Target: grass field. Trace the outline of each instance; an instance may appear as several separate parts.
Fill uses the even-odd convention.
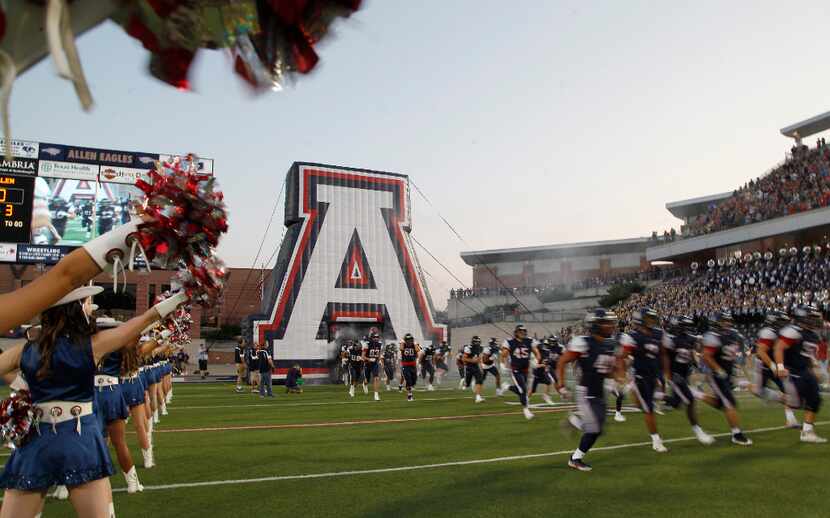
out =
[[[486,403],[473,404],[469,393],[444,387],[434,392],[418,392],[413,403],[397,392],[383,392],[380,403],[361,393],[350,401],[342,386],[309,386],[304,394],[288,396],[276,387],[277,398],[263,400],[249,393],[237,394],[229,384],[176,384],[169,416],[163,417],[155,435],[157,467],[138,471],[146,490],[142,494],[126,495],[122,475],[112,477],[118,517],[403,516],[548,516],[779,517],[830,517],[830,445],[800,445],[797,431],[784,430],[782,409],[742,396],[740,402],[744,426],[756,444],[749,448],[730,445],[724,417],[712,409],[700,409],[704,429],[719,436],[715,445],[706,448],[693,440],[683,412],[671,412],[657,421],[671,451],[662,455],[653,452],[640,415],[631,411],[626,423],[607,422],[606,433],[586,460],[595,466],[590,474],[567,469],[566,460],[578,441],[560,426],[568,405],[536,408],[536,419],[526,422],[512,395],[497,399],[488,386]],[[43,518],[74,516],[68,503],[48,499]],[[140,461],[140,452],[131,434],[134,459]],[[828,436],[830,427],[823,423],[817,431]],[[826,410],[819,419],[828,422]]]

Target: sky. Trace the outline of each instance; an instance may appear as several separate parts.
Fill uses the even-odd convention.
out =
[[[293,161],[310,161],[408,174],[435,206],[428,205],[413,191],[413,235],[467,285],[473,273],[459,258],[459,251],[635,237],[680,224],[665,209],[666,202],[731,190],[779,163],[792,143],[778,129],[830,109],[826,3],[698,1],[684,5],[675,2],[428,0],[372,0],[350,18],[337,23],[334,35],[317,46],[321,59],[318,69],[282,92],[254,96],[236,79],[225,52],[201,51],[192,71],[193,92],[179,92],[146,73],[148,54],[116,24],[108,21],[77,39],[80,55],[97,106],[84,114],[69,83],[58,78],[48,59],[26,72],[15,84],[11,104],[12,136],[39,141],[148,152],[194,153],[212,158],[230,209],[230,229],[218,253],[232,267],[251,267],[286,173]],[[460,284],[424,253],[418,250],[436,306],[444,308],[447,290]],[[260,262],[271,256],[282,235],[282,206],[265,241]],[[462,243],[440,219],[439,212],[466,241]]]

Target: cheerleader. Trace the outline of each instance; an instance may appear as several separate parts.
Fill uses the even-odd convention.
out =
[[[96,412],[102,432],[109,437],[114,447],[119,465],[125,478],[128,494],[143,491],[126,439],[126,419],[131,414],[120,383],[120,378],[123,359],[122,350],[116,350],[104,356],[99,364],[95,377],[96,390],[95,394]],[[111,318],[98,318],[97,323],[98,329],[110,329],[118,327],[121,323]]]
[[[38,513],[49,486],[66,485],[69,489],[69,498],[78,516],[101,517],[114,516],[109,479],[113,472],[109,452],[93,409],[96,365],[109,354],[135,339],[148,324],[168,315],[188,298],[183,293],[166,300],[116,328],[95,332],[80,301],[100,291],[100,287],[82,287],[71,292],[41,314],[42,328],[38,339],[12,348],[0,356],[0,376],[18,369],[28,384],[36,416],[36,420],[26,442],[13,451],[0,476],[0,487],[5,488],[0,517],[31,518]]]
[[[153,449],[148,436],[145,408],[145,390],[140,373],[140,354],[137,339],[131,346],[125,347],[122,351],[122,360],[120,372],[120,383],[129,411],[142,453],[145,470],[155,466]]]

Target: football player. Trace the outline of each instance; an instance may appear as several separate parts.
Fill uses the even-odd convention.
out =
[[[590,334],[586,336],[575,336],[568,345],[565,353],[561,356],[557,365],[557,388],[561,393],[564,389],[565,368],[569,363],[577,362],[581,372],[575,395],[579,415],[570,415],[568,421],[583,433],[578,447],[569,459],[568,466],[579,471],[591,471],[592,467],[583,461],[584,457],[602,433],[606,414],[606,408],[604,384],[605,378],[614,376],[617,363],[616,351],[618,342],[613,338],[617,324],[617,316],[612,312],[599,307],[585,319]]]
[[[362,344],[357,340],[346,339],[346,344],[348,349],[349,359],[349,370],[351,382],[349,390],[349,396],[354,398],[355,392],[355,387],[363,381],[364,367],[362,352]],[[364,382],[364,392],[369,393]]]
[[[753,443],[741,430],[734,396],[732,379],[735,361],[742,344],[740,338],[734,329],[734,322],[730,312],[720,311],[711,326],[711,330],[704,335],[703,344],[704,348],[703,361],[710,370],[706,377],[714,395],[704,395],[702,400],[715,408],[722,409],[731,428],[733,443],[744,446],[749,446]]]
[[[668,402],[670,406],[676,408],[682,403],[686,406],[687,417],[694,433],[700,443],[706,445],[712,444],[715,440],[712,436],[704,432],[698,422],[695,405],[695,398],[689,383],[689,377],[692,367],[696,364],[695,355],[699,338],[694,332],[695,326],[693,319],[687,316],[681,316],[677,323],[677,330],[674,336],[665,335],[661,354],[664,376],[672,390],[672,395]]]
[[[435,369],[433,361],[436,351],[435,347],[431,344],[429,344],[422,349],[420,357],[420,372],[421,376],[427,383],[427,391],[433,391],[434,389],[433,385],[435,374]]]
[[[384,369],[386,390],[390,392],[391,388],[390,385],[394,379],[395,375],[397,360],[397,346],[394,342],[390,342],[384,350],[383,357],[383,367]]]
[[[630,334],[622,333],[619,340],[621,348],[618,360],[618,372],[625,372],[625,363],[627,358],[633,358],[634,385],[634,391],[644,415],[646,426],[651,437],[653,450],[659,453],[668,452],[658,432],[654,412],[654,394],[657,388],[658,374],[661,364],[663,333],[657,326],[659,318],[656,312],[649,308],[633,312],[632,319],[634,329]]]
[[[436,383],[440,385],[444,377],[449,372],[449,368],[447,361],[450,351],[450,347],[448,346],[446,341],[442,341],[436,351],[434,360],[436,372]]]
[[[773,310],[766,315],[764,327],[759,331],[754,350],[755,356],[755,383],[752,388],[753,393],[760,398],[784,403],[786,425],[791,428],[801,428],[801,424],[797,420],[792,409],[786,406],[787,399],[784,385],[779,377],[774,373],[775,363],[772,358],[774,346],[779,337],[779,331],[791,322],[789,318],[784,312]],[[766,387],[771,380],[779,390],[778,394]]]
[[[465,383],[466,373],[465,365],[463,361],[463,350],[469,346],[464,346],[455,356],[456,366],[459,374],[460,380],[459,385],[459,389],[464,390],[466,387]]]
[[[467,387],[471,386],[471,382],[475,382],[474,388],[475,398],[475,403],[479,403],[485,401],[481,394],[483,376],[480,363],[483,350],[480,337],[473,335],[470,345],[465,346],[462,357],[465,369],[465,377],[463,381]]]
[[[487,346],[483,349],[481,357],[482,379],[482,384],[486,380],[486,376],[489,374],[495,377],[496,383],[496,395],[500,397],[503,393],[500,372],[496,362],[500,355],[500,347],[498,346],[496,338],[490,338]]]
[[[363,343],[361,355],[364,366],[365,385],[372,381],[375,401],[380,401],[379,393],[380,377],[380,364],[382,360],[383,345],[379,334],[374,332],[370,334],[368,341]]]
[[[554,404],[550,396],[550,390],[551,386],[555,386],[555,375],[549,370],[550,346],[550,340],[547,338],[543,338],[538,347],[541,359],[541,363],[536,365],[533,371],[533,383],[528,395],[528,400],[530,400],[537,389],[539,385],[544,385],[545,389],[542,395],[543,400],[548,404]]]
[[[518,395],[522,406],[524,416],[528,419],[532,419],[535,415],[529,410],[528,385],[527,380],[530,364],[530,355],[534,355],[537,365],[542,364],[540,353],[535,340],[528,338],[526,329],[522,324],[515,326],[513,339],[505,340],[502,346],[502,359],[510,361],[512,384],[508,389]]]
[[[812,443],[826,443],[827,439],[817,435],[814,429],[815,417],[821,405],[821,398],[818,381],[814,371],[816,353],[820,339],[817,334],[823,326],[823,316],[814,306],[798,306],[793,313],[795,323],[783,328],[776,343],[774,352],[777,376],[783,380],[788,398],[788,405],[792,408],[804,408],[803,426],[800,437],[801,442]]]
[[[406,385],[407,395],[407,401],[414,401],[413,389],[417,382],[417,363],[421,350],[420,345],[414,342],[413,334],[407,333],[400,345],[400,353],[402,377]]]

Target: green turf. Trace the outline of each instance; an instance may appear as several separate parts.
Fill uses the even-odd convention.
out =
[[[692,441],[669,442],[669,454],[655,454],[648,445],[593,452],[587,457],[596,469],[588,474],[567,469],[567,454],[383,473],[357,473],[343,476],[151,490],[153,486],[412,466],[573,450],[578,439],[562,432],[563,413],[538,413],[533,422],[524,420],[512,395],[500,399],[491,394],[485,403],[474,405],[467,392],[452,390],[417,393],[417,401],[408,404],[400,393],[382,393],[383,402],[375,403],[361,393],[351,401],[342,387],[308,387],[305,394],[288,396],[277,388],[276,400],[263,400],[249,393],[236,394],[228,384],[177,385],[169,416],[163,418],[155,436],[157,468],[138,471],[146,492],[137,495],[115,494],[118,517],[355,516],[547,516],[782,517],[830,516],[827,481],[830,445],[800,445],[797,432],[786,430],[750,434],[756,444],[749,448],[731,445],[725,436],[709,448]],[[649,441],[640,414],[629,413],[626,424],[609,422],[597,448]],[[195,428],[301,424],[474,415],[482,417],[341,426],[247,430],[163,432]],[[750,398],[740,400],[745,430],[783,425],[783,411]],[[691,436],[683,412],[672,412],[657,421],[666,440]],[[701,409],[702,426],[712,433],[728,432],[723,416],[711,409]],[[69,505],[49,498],[43,518],[74,516]],[[141,456],[133,435],[129,437],[136,462]],[[125,486],[121,474],[112,478],[115,488]],[[819,431],[830,435],[830,426],[821,426]]]
[[[81,245],[87,242],[91,239],[97,236],[97,224],[93,223],[91,236],[88,238],[86,233],[87,231],[82,225],[82,218],[78,215],[75,219],[68,219],[66,228],[63,237],[60,242],[61,245]]]

